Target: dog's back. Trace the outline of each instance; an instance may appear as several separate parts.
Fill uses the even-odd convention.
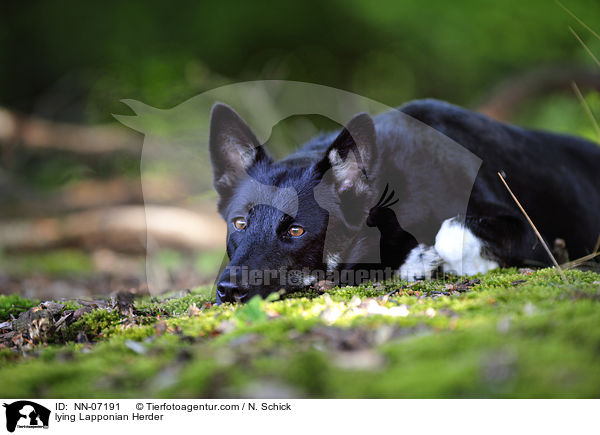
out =
[[[443,102],[431,100],[413,102],[401,107],[401,111],[439,131],[457,142],[482,159],[482,165],[475,183],[469,206],[469,214],[476,216],[506,213],[512,216],[520,215],[496,173],[502,172],[511,188],[545,238],[550,242],[558,238],[566,240],[571,257],[580,257],[591,252],[600,233],[600,146],[574,136],[531,130],[497,122],[483,115]]]
[[[471,193],[467,215],[478,219],[483,216],[506,215],[521,221],[521,215],[496,173],[501,172],[534,222],[549,241],[561,238],[565,240],[572,257],[590,254],[600,233],[600,146],[575,136],[532,130],[498,122],[481,114],[438,100],[415,100],[399,107],[399,111],[424,124],[420,125],[393,111],[374,117],[381,159],[383,163],[379,189],[392,180],[397,192],[405,193],[406,198],[400,197],[399,214],[403,214],[402,208],[409,210],[401,221],[408,228],[412,222],[424,218],[419,211],[422,205],[414,202],[422,199],[413,193],[424,190],[412,178],[432,180],[440,170],[433,160],[430,168],[423,168],[422,159],[426,141],[439,140],[439,136],[432,136],[429,126],[459,144],[481,159],[481,166]],[[317,137],[306,144],[296,153],[283,160],[291,163],[320,158],[339,131]],[[544,263],[550,260],[537,248],[537,254],[529,253],[530,259]],[[506,264],[519,264],[517,258],[506,258]],[[505,235],[492,233],[488,237],[503,238]],[[415,160],[419,161],[418,172],[411,165],[416,166]],[[411,184],[410,192],[401,186]],[[456,181],[462,174],[455,173]],[[415,201],[406,201],[412,195]]]

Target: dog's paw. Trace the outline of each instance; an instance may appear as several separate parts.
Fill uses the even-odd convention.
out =
[[[420,244],[412,250],[398,271],[398,276],[402,279],[409,281],[414,281],[418,280],[431,279],[433,274],[438,268],[443,261],[438,254],[434,247],[429,247],[423,244]]]

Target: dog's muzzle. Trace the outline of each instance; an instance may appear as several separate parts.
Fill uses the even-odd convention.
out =
[[[216,293],[217,305],[226,302],[243,302],[247,301],[248,297],[248,292],[241,289],[235,284],[230,281],[226,280],[222,280],[217,283]]]

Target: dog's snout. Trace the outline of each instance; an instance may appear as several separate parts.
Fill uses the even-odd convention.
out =
[[[217,290],[222,297],[231,295],[237,292],[238,290],[238,286],[233,283],[229,281],[222,281],[217,284]]]
[[[235,284],[230,281],[220,281],[217,285],[217,298],[218,302],[244,302],[248,294],[242,290]]]

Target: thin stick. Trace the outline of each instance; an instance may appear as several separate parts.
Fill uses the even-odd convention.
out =
[[[555,2],[581,25],[585,28],[597,38],[600,39],[600,35],[599,35],[587,25],[571,11],[563,5],[560,1],[556,0]]]
[[[498,172],[498,175],[510,194],[513,199],[527,220],[549,256],[564,281],[568,284],[568,281],[564,273],[544,240],[532,221],[508,185],[506,181],[500,172]]]
[[[600,67],[600,62],[595,56],[593,53],[579,36],[572,27],[568,26],[569,29],[579,42],[592,58],[599,67]]]
[[[594,115],[575,82],[572,82],[571,85],[578,99],[582,105],[587,115],[591,121],[594,127],[599,141],[600,141],[600,129]]]
[[[576,267],[600,255],[600,252],[594,252],[592,253],[587,255],[566,263],[562,264],[561,267],[564,271],[571,268]]]
[[[599,233],[594,249],[592,253],[561,265],[562,269],[565,270],[569,269],[573,267],[576,267],[600,255],[599,248],[600,250],[600,235]]]

